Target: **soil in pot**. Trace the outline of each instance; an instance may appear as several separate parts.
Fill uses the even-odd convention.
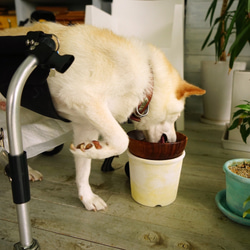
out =
[[[243,162],[238,164],[234,166],[230,166],[229,169],[230,170],[234,173],[238,175],[246,178],[250,178],[250,163],[245,161]]]

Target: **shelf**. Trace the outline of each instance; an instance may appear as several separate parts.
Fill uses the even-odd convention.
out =
[[[30,17],[31,13],[35,10],[37,6],[63,6],[67,7],[69,11],[83,11],[85,10],[85,6],[89,4],[93,4],[91,0],[41,0],[14,0],[16,9],[18,23],[25,20]]]
[[[1,0],[0,7],[3,7],[14,8],[15,6],[14,0]]]
[[[90,4],[93,2],[90,0],[52,0],[54,1],[48,0],[23,0],[23,1],[32,3],[37,4],[41,4],[43,5],[48,4],[52,5],[67,4]]]
[[[33,4],[36,6],[39,5],[56,6],[61,6],[65,5],[69,6],[74,5],[84,6],[88,4],[92,4],[92,0],[52,0],[54,1],[48,0],[22,0],[22,2],[25,2]]]

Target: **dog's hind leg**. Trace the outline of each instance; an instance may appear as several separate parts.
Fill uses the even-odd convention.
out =
[[[43,175],[38,171],[33,169],[29,166],[28,165],[29,179],[29,180],[33,182],[36,181],[41,181],[43,179]]]

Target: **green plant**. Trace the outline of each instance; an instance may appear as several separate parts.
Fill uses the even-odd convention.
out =
[[[233,117],[234,121],[233,119],[232,125],[229,127],[229,131],[230,130],[237,128],[239,126],[242,139],[245,143],[247,143],[247,139],[250,134],[250,102],[245,100],[246,104],[237,105],[238,110],[234,112]],[[245,218],[249,213],[250,215],[250,209],[247,209],[243,214],[243,218]],[[243,204],[243,208],[245,207],[248,202],[250,202],[250,195]]]
[[[218,4],[218,0],[213,0],[207,12],[205,20],[210,19],[210,30],[202,46],[202,50],[207,46],[215,45],[215,52],[216,60],[222,61],[226,61],[226,48],[228,44],[229,38],[234,34],[234,40],[232,44],[229,49],[230,60],[229,63],[229,67],[232,68],[235,60],[242,50],[246,44],[246,43],[250,41],[250,0],[239,0],[236,9],[233,9],[234,0],[223,0],[219,18],[214,18],[214,14]],[[213,34],[214,28],[218,28],[212,40],[210,39]]]
[[[244,211],[243,216],[244,219],[249,213],[250,215],[250,209],[246,209],[248,210]],[[250,202],[250,195],[243,204],[243,209],[245,207],[248,202]]]
[[[240,53],[245,46],[247,42],[250,43],[250,0],[239,0],[236,10],[233,15],[232,18],[230,25],[227,31],[226,40],[227,42],[228,40],[231,32],[235,29],[236,34],[235,39],[229,50],[230,57],[229,66],[231,68],[233,67],[233,63]]]
[[[234,112],[233,117],[233,121],[231,125],[228,129],[230,130],[234,129],[238,127],[240,128],[240,132],[242,139],[245,143],[247,143],[247,139],[250,134],[250,102],[245,100],[246,104],[237,105],[236,108],[238,108],[238,110]]]

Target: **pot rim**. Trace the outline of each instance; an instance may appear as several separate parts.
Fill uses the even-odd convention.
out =
[[[204,64],[215,64],[213,65],[220,64],[224,64],[229,65],[229,61],[220,61],[206,60],[202,60],[201,63]],[[242,64],[243,64],[243,65],[247,63],[244,61],[235,61],[234,63],[239,65]]]
[[[181,155],[175,158],[168,159],[162,160],[152,160],[143,158],[136,156],[131,153],[130,152],[128,148],[127,152],[128,156],[133,159],[133,158],[143,162],[146,163],[148,163],[156,165],[161,165],[165,163],[166,162],[170,163],[170,164],[175,162],[178,161],[182,160],[185,156],[185,150],[183,151]]]
[[[156,145],[156,144],[160,145],[164,145],[164,143],[154,142],[144,141],[146,140],[142,141],[141,141],[130,136],[131,133],[134,133],[132,132],[137,130],[132,130],[128,132],[127,133],[127,134],[130,140],[142,142],[149,144]],[[173,145],[177,144],[181,144],[179,143],[186,141],[186,142],[188,141],[188,137],[183,133],[179,132],[176,131],[176,137],[179,133],[179,135],[185,137],[183,138],[185,139],[174,142],[167,142],[167,144]]]

